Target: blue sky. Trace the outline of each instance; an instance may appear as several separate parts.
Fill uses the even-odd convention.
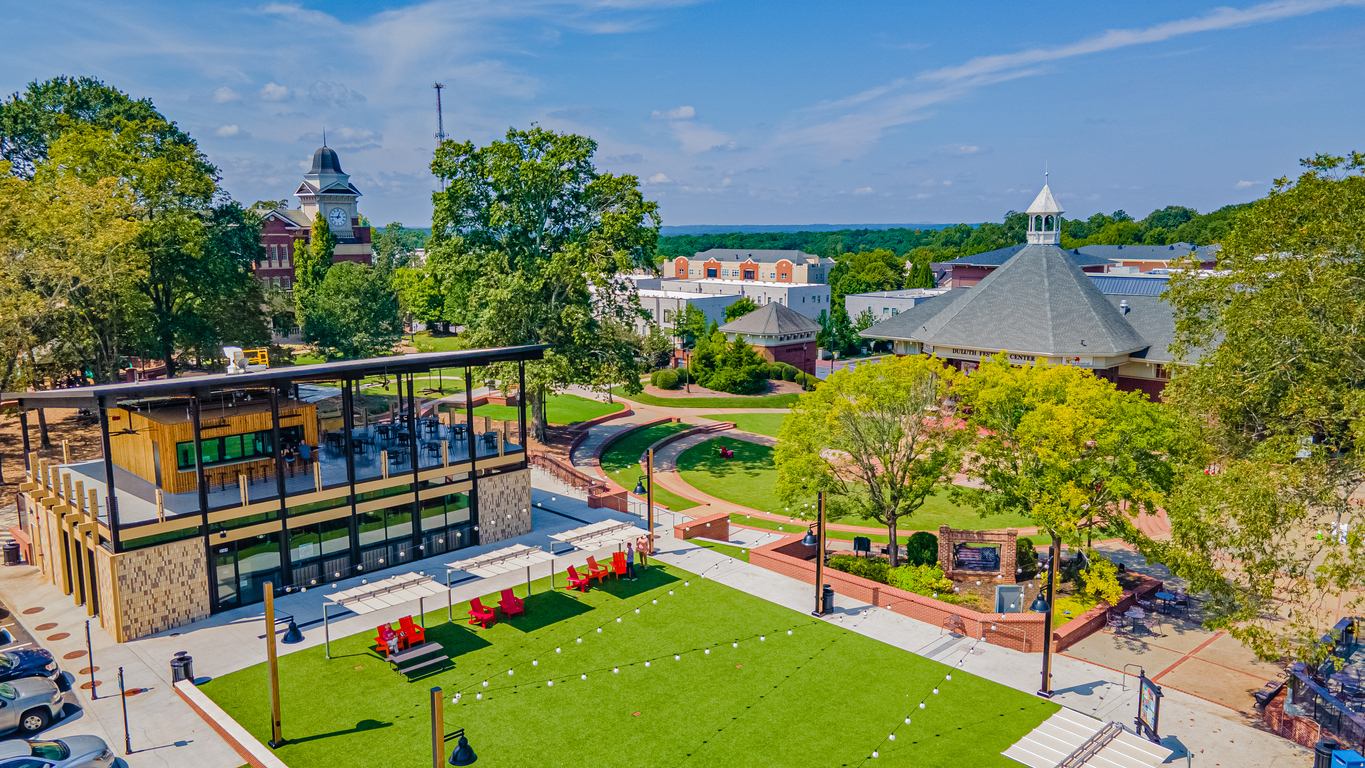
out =
[[[1192,2],[1096,3],[687,2],[683,0],[477,0],[470,2],[189,3],[160,1],[57,2],[7,4],[9,35],[0,50],[0,86],[8,93],[57,74],[92,75],[155,104],[197,138],[237,200],[286,199],[295,187],[324,129],[362,193],[361,210],[375,223],[429,223],[435,105],[432,81],[444,81],[446,133],[485,144],[512,126],[540,125],[590,135],[599,142],[599,168],[637,175],[669,224],[768,224],[984,221],[1029,204],[1048,165],[1053,191],[1072,217],[1121,208],[1138,217],[1170,203],[1206,210],[1263,196],[1275,177],[1296,173],[1301,156],[1364,148],[1360,73],[1365,71],[1365,1],[1300,0],[1231,6]]]

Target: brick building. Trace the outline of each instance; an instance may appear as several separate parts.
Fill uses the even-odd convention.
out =
[[[836,263],[833,259],[820,257],[796,250],[734,249],[712,249],[696,253],[692,259],[680,256],[663,262],[663,275],[665,279],[697,279],[708,278],[733,281],[766,281],[784,283],[827,283],[830,268]]]
[[[1088,368],[1125,390],[1143,391],[1155,400],[1164,390],[1170,366],[1191,362],[1176,358],[1168,351],[1176,333],[1172,309],[1162,297],[1166,282],[1161,278],[1088,274],[1073,252],[1062,249],[1057,224],[1062,212],[1046,186],[1029,210],[1028,244],[1017,247],[999,266],[990,268],[980,281],[923,301],[861,332],[862,337],[892,342],[895,354],[927,354],[946,359],[961,371],[974,371],[981,360],[1007,350],[1011,360],[1024,365],[1037,360]]]
[[[786,363],[814,376],[817,357],[816,335],[820,330],[819,324],[783,304],[774,302],[719,327],[729,342],[740,336],[768,361]]]
[[[258,210],[263,219],[261,240],[267,257],[256,265],[256,275],[267,285],[291,291],[296,280],[294,246],[296,240],[311,241],[311,226],[316,215],[321,211],[337,241],[333,261],[351,261],[367,265],[373,262],[371,227],[363,223],[357,211],[357,199],[361,194],[342,170],[337,153],[324,145],[315,152],[311,168],[294,194],[300,199],[300,208],[293,209],[286,208],[283,200],[278,208]]]

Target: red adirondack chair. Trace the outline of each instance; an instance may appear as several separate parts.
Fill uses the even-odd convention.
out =
[[[590,586],[590,579],[580,576],[574,566],[570,565],[568,569],[569,585],[568,589],[577,589],[586,594]]]
[[[613,575],[617,578],[624,577],[627,573],[627,565],[624,551],[613,553],[612,570]]]
[[[499,602],[499,606],[508,618],[516,614],[525,614],[523,601],[515,596],[511,589],[505,589],[501,591],[501,599]]]
[[[414,623],[411,616],[405,616],[400,619],[400,631],[407,639],[408,644],[411,646],[423,644],[425,641],[425,630]]]
[[[596,578],[601,583],[609,572],[607,568],[598,565],[594,557],[590,556],[587,559],[588,575],[589,579]]]
[[[495,614],[494,610],[484,607],[479,598],[475,597],[471,602],[471,610],[467,612],[471,618],[469,623],[473,624],[477,624],[486,629],[490,624],[495,622]]]
[[[385,635],[386,631],[391,634],[393,631],[391,625],[385,624],[377,626],[377,634],[375,639],[378,651],[381,652],[386,659],[389,654],[389,649]],[[400,636],[399,640],[401,644],[402,639]]]

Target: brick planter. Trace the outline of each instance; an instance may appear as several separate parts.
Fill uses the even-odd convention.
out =
[[[674,537],[680,539],[687,539],[699,537],[722,540],[728,540],[730,527],[729,513],[718,513],[708,516],[694,519],[674,526]]]

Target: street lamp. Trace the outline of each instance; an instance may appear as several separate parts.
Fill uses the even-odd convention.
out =
[[[803,540],[803,545],[811,538],[815,539],[814,543],[817,548],[816,555],[815,585],[816,605],[812,615],[819,617],[824,615],[823,594],[824,587],[823,580],[823,573],[825,554],[825,523],[824,518],[825,496],[824,490],[817,493],[817,519],[815,525],[817,533],[813,537],[809,529]]]
[[[473,764],[478,760],[477,756],[469,745],[467,738],[465,737],[463,728],[456,732],[459,734],[456,750],[452,754],[449,760],[449,765],[456,766],[468,766]]]
[[[1051,681],[1051,642],[1054,614],[1056,569],[1060,553],[1060,539],[1054,533],[1052,537],[1051,554],[1049,561],[1046,586],[1041,589],[1030,607],[1032,612],[1044,614],[1043,662],[1041,687],[1036,694],[1044,698],[1052,698]]]

